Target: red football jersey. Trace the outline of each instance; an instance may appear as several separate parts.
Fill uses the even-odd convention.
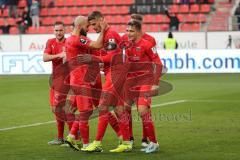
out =
[[[142,38],[141,39],[134,43],[133,42],[133,46],[131,48],[127,49],[126,53],[130,62],[153,62],[160,63],[160,59],[157,53],[156,48],[155,46],[151,46],[153,45],[148,41]]]
[[[121,37],[115,30],[110,27],[105,31],[104,35],[103,44],[104,42],[104,47],[101,51],[101,55],[100,56],[102,60],[104,63],[104,69],[105,75],[108,72],[110,64],[111,59],[113,55],[121,53],[121,51],[119,47],[119,45],[121,41]]]
[[[70,59],[75,57],[79,55],[80,54],[88,54],[90,49],[89,50],[89,45],[91,41],[90,39],[85,36],[80,36],[72,35],[66,39],[66,46],[67,58],[68,62]]]
[[[48,39],[47,44],[46,42],[46,46],[44,52],[45,53],[51,55],[55,55],[61,53],[63,50],[64,52],[65,46],[65,38],[63,42],[58,42],[57,43],[56,38],[51,38],[53,39]],[[63,64],[63,63],[62,59],[56,59],[52,60],[52,70],[54,71],[57,66]]]
[[[69,61],[73,58],[77,57],[80,54],[86,54],[90,53],[90,50],[89,45],[91,41],[90,39],[84,36],[80,36],[72,35],[66,39],[66,47],[67,57],[67,61]],[[87,70],[87,65],[82,65],[82,66],[77,68],[70,72],[70,84],[75,85],[79,85],[83,84],[84,80],[84,76]]]
[[[162,64],[159,57],[155,46],[151,46],[153,45],[148,41],[142,38],[136,42],[133,42],[133,43],[132,47],[126,50],[127,60],[127,61],[132,62],[149,62],[161,65]],[[128,74],[129,77],[133,77],[137,76],[143,73],[140,71],[136,71],[138,72],[132,72]],[[156,78],[156,82],[158,78],[159,80],[159,74],[157,74],[153,77]],[[162,68],[157,67],[157,73],[160,72],[162,71],[158,70]],[[136,64],[132,63],[134,64],[132,65],[138,65]]]
[[[155,39],[155,38],[150,35],[146,33],[145,32],[142,36],[142,38],[148,41],[152,44],[152,48],[153,47],[157,45]]]

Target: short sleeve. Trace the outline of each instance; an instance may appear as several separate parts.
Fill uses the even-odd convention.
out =
[[[146,45],[146,53],[150,59],[154,62],[160,62],[160,59],[158,55],[156,46],[151,46],[153,45],[149,43],[149,45]]]
[[[89,38],[81,36],[79,40],[79,42],[77,42],[79,47],[83,48],[84,49],[89,49],[89,48],[91,41]]]
[[[52,54],[52,50],[51,45],[52,44],[50,40],[48,40],[45,47],[44,52],[44,53],[48,54]]]

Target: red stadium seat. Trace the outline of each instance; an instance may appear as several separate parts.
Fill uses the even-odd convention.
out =
[[[3,12],[3,16],[6,17],[8,17],[8,8],[5,8]]]
[[[105,18],[105,20],[107,21],[105,22],[112,23],[112,21],[116,21],[112,18],[112,15],[107,15],[103,17]]]
[[[2,34],[2,30],[0,30],[0,34]]]
[[[53,25],[55,21],[55,18],[53,17],[48,17],[44,18],[41,18],[42,24],[43,25]]]
[[[74,17],[68,16],[63,18],[65,19],[63,20],[64,24],[69,25],[71,25],[72,24],[74,19],[72,18]]]
[[[65,6],[65,0],[58,0],[56,1],[55,2],[55,6],[57,7],[61,7]]]
[[[95,2],[92,0],[85,0],[87,1],[83,1],[85,2],[84,5],[91,6],[93,6]]]
[[[179,9],[178,5],[171,5],[169,8],[169,12],[172,13],[178,13]]]
[[[47,30],[48,28],[44,26],[40,26],[37,32],[40,34],[45,34],[49,32]]]
[[[85,4],[85,0],[76,0],[75,4],[77,5],[75,6],[84,6]]]
[[[191,25],[186,23],[180,25],[180,30],[183,31],[190,31],[191,29]]]
[[[75,6],[75,0],[66,0],[65,5],[66,6]]]
[[[127,23],[127,20],[128,22],[131,18],[131,15],[124,15],[125,22],[123,23]]]
[[[197,17],[197,22],[203,22],[201,23],[206,22],[206,15],[204,14],[198,14]]]
[[[93,11],[99,10],[97,9],[99,8],[95,6],[91,6],[90,8],[89,6],[89,13],[88,14]]]
[[[180,5],[179,10],[180,13],[188,13],[189,11],[189,6],[184,4],[182,5]]]
[[[150,26],[150,30],[148,31],[153,32],[158,32],[159,30],[159,25],[157,24],[153,24],[151,25]]]
[[[150,31],[148,30],[149,26],[145,24],[143,24],[142,27],[143,32],[145,32]]]
[[[159,14],[155,16],[155,22],[160,23],[165,23],[165,16],[161,14]]]
[[[134,1],[132,0],[115,0],[114,3],[114,4],[119,5],[130,5],[134,3]]]
[[[34,27],[29,27],[27,31],[28,34],[33,34],[37,33],[36,28]]]
[[[18,3],[18,8],[23,8],[27,6],[27,4],[26,0],[20,0]]]
[[[15,19],[13,18],[8,18],[7,21],[9,25],[14,26],[16,25]]]
[[[178,14],[177,16],[180,22],[185,22],[185,18],[186,16],[182,14]]]
[[[145,15],[143,21],[144,19],[144,23],[154,23],[155,21],[155,16],[153,15]]]
[[[59,14],[59,9],[57,8],[50,8],[49,11],[49,15],[51,16],[55,16]]]
[[[103,5],[104,2],[102,2],[106,0],[95,0],[95,5]]]
[[[100,11],[104,14],[111,14],[111,12],[109,6],[102,6],[100,9]]]
[[[83,15],[87,15],[89,13],[89,9],[86,7],[82,7],[79,9],[79,13],[77,14],[81,13]]]
[[[11,27],[9,31],[10,34],[19,34],[19,31],[17,27]]]
[[[187,14],[185,18],[185,21],[188,22],[195,22],[196,20],[196,18],[194,14]]]
[[[112,14],[119,14],[119,9],[115,6],[105,6],[109,9],[109,13]]]
[[[57,15],[61,15],[64,16],[68,15],[68,8],[66,7],[62,7],[64,8],[59,8],[58,11],[59,14]]]
[[[50,9],[46,8],[42,8],[40,11],[40,16],[47,16],[48,14],[48,10]]]
[[[160,26],[160,31],[168,31],[169,29],[169,25],[167,24],[163,24],[161,25]]]
[[[2,18],[0,18],[0,26],[4,25],[4,19]]]
[[[209,13],[211,9],[210,10],[210,5],[206,4],[202,4],[200,10],[200,12],[205,13]]]
[[[46,29],[46,33],[43,34],[51,34],[55,31],[54,30],[53,26],[44,26]]]
[[[198,13],[200,9],[199,5],[197,4],[192,4],[190,7],[190,12],[193,13]]]
[[[118,15],[113,17],[112,15],[112,22],[119,23],[125,23],[126,22],[125,18],[121,15]]]
[[[60,16],[57,16],[54,20],[54,24],[57,20],[58,21],[62,22],[63,20],[64,19]]]
[[[128,14],[129,12],[129,7],[127,6],[119,6],[117,10],[120,11],[117,13],[122,14]]]
[[[105,0],[105,5],[110,5],[114,4],[113,0]]]
[[[72,15],[78,15],[82,12],[80,12],[80,8],[78,7],[73,7],[68,9],[71,11],[69,13]]]
[[[193,23],[191,27],[191,30],[194,31],[200,31],[201,29],[200,24],[198,23]]]

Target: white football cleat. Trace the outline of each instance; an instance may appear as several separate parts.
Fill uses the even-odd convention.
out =
[[[159,149],[159,144],[158,143],[150,142],[150,144],[146,147],[145,152],[146,153],[150,153],[157,152]]]

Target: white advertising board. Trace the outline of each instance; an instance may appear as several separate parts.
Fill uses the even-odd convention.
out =
[[[13,52],[20,51],[20,36],[16,35],[0,35],[0,52],[7,52],[11,51]]]
[[[205,33],[203,32],[173,32],[173,35],[176,40],[177,40],[178,44],[178,49],[204,49],[206,48],[205,37]],[[153,36],[157,42],[157,45],[158,49],[163,49],[164,40],[168,37],[168,33],[166,32],[157,32],[153,33],[148,33]]]
[[[240,32],[208,32],[207,37],[207,43],[208,49],[240,49]]]
[[[168,69],[167,73],[240,73],[240,50],[177,50],[173,51],[159,50],[158,52],[164,65]],[[4,75],[13,74],[51,74],[51,62],[46,63],[42,61],[42,52],[6,52],[4,53],[0,53],[0,74]]]
[[[164,65],[168,69],[167,73],[239,73],[240,71],[240,50],[179,50],[171,51],[163,50],[159,50],[159,54]]]
[[[51,62],[43,62],[42,57],[42,53],[40,52],[3,52],[5,53],[0,53],[0,65],[1,63],[0,70],[0,74],[4,75],[15,74],[50,74],[51,72]]]
[[[50,34],[43,34],[45,35],[40,34],[38,35],[22,35],[22,51],[24,52],[28,51],[32,52],[37,51],[43,51],[45,48],[46,43],[49,38],[54,38],[54,35]]]

